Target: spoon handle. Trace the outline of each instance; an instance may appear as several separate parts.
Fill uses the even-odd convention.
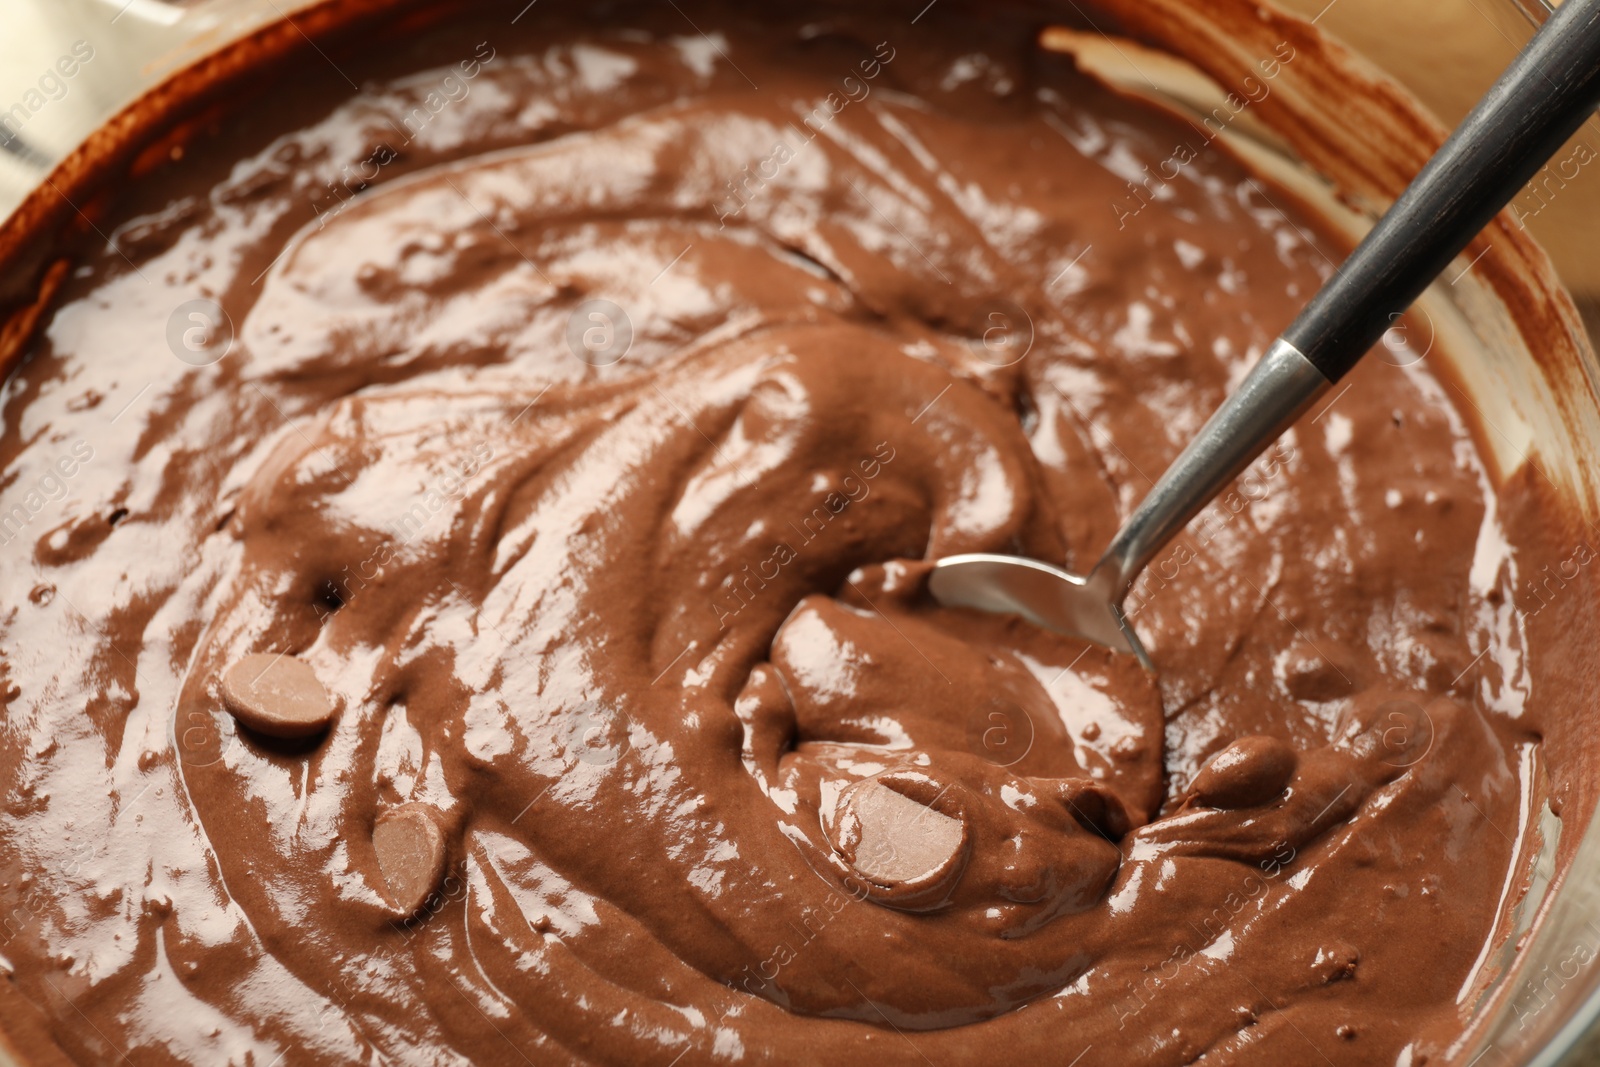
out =
[[[1282,335],[1333,383],[1347,373],[1405,310],[1574,133],[1600,103],[1600,0],[1565,0],[1344,263]]]
[[[1393,322],[1600,105],[1600,0],[1566,0],[1353,252],[1178,457],[1123,526],[1089,578],[1117,603],[1152,557],[1375,344]]]

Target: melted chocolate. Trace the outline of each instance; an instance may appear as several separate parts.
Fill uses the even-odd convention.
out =
[[[958,14],[749,18],[717,7],[616,9],[593,22],[540,6],[516,23],[464,21],[383,59],[307,57],[282,86],[127,192],[107,246],[73,274],[3,398],[0,581],[0,881],[8,981],[39,1017],[12,1035],[29,1058],[152,1063],[957,1063],[1377,1062],[1439,1053],[1468,1018],[1459,1002],[1501,917],[1522,798],[1518,749],[1538,729],[1508,592],[1516,573],[1494,490],[1465,423],[1424,364],[1380,351],[1153,564],[1130,604],[1161,671],[1013,620],[935,607],[922,590],[927,560],[962,551],[1015,551],[1082,567],[1342,253],[1313,218],[1183,120],[1105,90],[1038,46],[1034,23]],[[258,653],[307,664],[333,706],[327,734],[278,739],[238,726],[222,694],[229,669]]]

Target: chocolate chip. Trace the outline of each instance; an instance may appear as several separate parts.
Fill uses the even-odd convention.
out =
[[[236,662],[222,677],[222,695],[228,710],[246,727],[265,736],[286,739],[308,738],[323,732],[331,721],[335,709],[327,693],[310,667],[291,655],[251,654]]]
[[[389,810],[379,817],[372,838],[389,900],[401,916],[410,916],[420,909],[438,884],[443,871],[445,856],[444,836],[430,806],[419,803],[411,803]]]
[[[1297,759],[1293,749],[1279,739],[1267,736],[1252,736],[1239,739],[1217,753],[1195,778],[1188,791],[1189,801],[1212,808],[1233,809],[1257,806],[1281,794],[1295,770]]]
[[[959,867],[967,837],[964,820],[914,800],[877,781],[869,779],[850,786],[840,795],[837,807],[837,836],[841,855],[861,877],[878,887],[915,889],[943,883]]]

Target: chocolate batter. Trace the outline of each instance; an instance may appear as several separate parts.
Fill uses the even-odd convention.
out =
[[[1380,351],[1153,564],[1131,604],[1159,670],[1014,620],[935,607],[923,592],[927,561],[953,552],[1010,550],[1084,569],[1149,485],[1343,254],[1314,218],[1223,150],[1212,132],[1105,89],[1038,44],[1040,22],[951,11],[753,16],[712,6],[545,6],[432,25],[407,45],[315,52],[128,190],[0,397],[0,933],[13,1039],[29,1062],[247,1064],[1358,1063],[1437,1060],[1459,1033],[1513,888],[1538,716],[1510,595],[1519,574],[1498,495],[1448,394],[1414,350]]]

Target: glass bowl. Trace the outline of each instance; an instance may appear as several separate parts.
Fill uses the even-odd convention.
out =
[[[1044,46],[1074,53],[1080,65],[1121,88],[1214,124],[1219,138],[1357,238],[1422,164],[1451,123],[1459,119],[1550,10],[1537,0],[1277,0],[1277,9],[1242,0],[1010,0],[1041,18]],[[8,0],[8,39],[0,44],[0,217],[0,352],[0,373],[18,353],[49,296],[54,234],[79,216],[78,203],[96,192],[92,158],[128,158],[172,131],[165,104],[197,99],[253,59],[308,46],[319,35],[403,5],[399,0]],[[1587,173],[1600,132],[1592,120],[1425,296],[1418,309],[1432,332],[1421,355],[1437,350],[1484,428],[1479,445],[1502,480],[1534,466],[1586,523],[1600,519],[1600,369],[1583,320],[1600,336],[1600,180]],[[1523,760],[1524,813],[1498,924],[1457,1001],[1470,1024],[1450,1055],[1460,1065],[1600,1063],[1600,831],[1593,819],[1600,785],[1528,751]],[[1419,338],[1393,338],[1390,352],[1416,354]],[[1581,724],[1587,693],[1575,693],[1569,721]],[[1262,67],[1287,44],[1293,58]],[[14,1065],[0,1036],[0,1067]]]

